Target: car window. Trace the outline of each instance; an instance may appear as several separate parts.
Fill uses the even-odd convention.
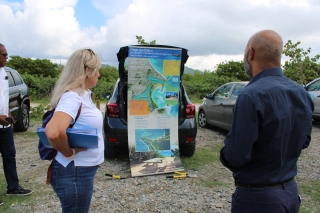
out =
[[[19,74],[14,72],[13,71],[12,75],[14,79],[16,85],[20,85],[24,83],[23,82]]]
[[[224,86],[223,86],[217,91],[216,92],[214,96],[215,99],[227,99],[229,95],[231,89],[233,85],[234,84],[229,84]]]
[[[242,84],[237,84],[232,92],[231,97],[231,98],[235,98],[236,99],[243,91],[246,85]]]
[[[311,84],[307,87],[307,91],[319,91],[320,89],[320,80],[318,81],[317,81]]]
[[[14,81],[10,72],[7,72],[8,79],[9,83],[9,87],[11,87],[15,86],[15,85]]]

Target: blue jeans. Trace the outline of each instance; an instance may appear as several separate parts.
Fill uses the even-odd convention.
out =
[[[281,186],[269,188],[253,189],[237,187],[232,197],[232,213],[240,213],[244,212],[249,213],[297,213],[299,209],[301,202],[300,198],[298,194],[298,189],[295,180],[288,183]]]
[[[13,130],[11,126],[7,128],[0,128],[0,151],[2,156],[3,162],[3,167],[5,176],[7,183],[7,190],[13,190],[19,187],[19,182],[17,173],[16,160],[16,151],[14,143],[13,134]]]
[[[59,198],[61,204],[62,212],[65,213],[85,213],[89,212],[90,205],[93,192],[94,177],[97,170],[99,166],[78,167],[74,166],[74,161],[70,162],[66,168],[59,163],[58,161],[54,160],[52,170],[52,175],[50,184],[55,192]]]

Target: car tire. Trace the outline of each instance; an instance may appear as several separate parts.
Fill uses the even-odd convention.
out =
[[[29,126],[30,119],[29,114],[29,109],[27,105],[23,103],[21,108],[18,116],[19,116],[14,126],[14,130],[18,132],[23,132],[28,130]]]
[[[117,151],[116,147],[111,145],[107,142],[105,144],[105,151],[104,149],[105,158],[114,158],[116,155],[116,151]]]
[[[196,145],[196,141],[195,139],[194,143],[190,144],[192,145],[184,146],[180,147],[179,152],[180,150],[180,155],[186,157],[192,157],[195,151]]]
[[[207,122],[206,115],[204,111],[199,111],[198,118],[198,123],[200,127],[205,128],[209,126]]]

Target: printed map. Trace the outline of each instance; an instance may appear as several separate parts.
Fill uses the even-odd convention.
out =
[[[129,63],[130,71],[128,75],[128,96],[130,112],[130,115],[148,115],[148,113],[152,113],[165,114],[176,117],[178,116],[178,96],[180,77],[179,78],[180,64],[180,60],[174,60],[150,59],[146,58],[130,58]]]

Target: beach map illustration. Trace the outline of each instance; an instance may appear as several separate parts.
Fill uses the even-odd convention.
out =
[[[130,155],[130,164],[132,176],[137,176],[150,175],[160,173],[166,173],[183,170],[179,155],[178,136],[178,121],[179,99],[181,59],[181,49],[164,48],[140,47],[133,46],[129,48],[128,61],[128,135]]]

